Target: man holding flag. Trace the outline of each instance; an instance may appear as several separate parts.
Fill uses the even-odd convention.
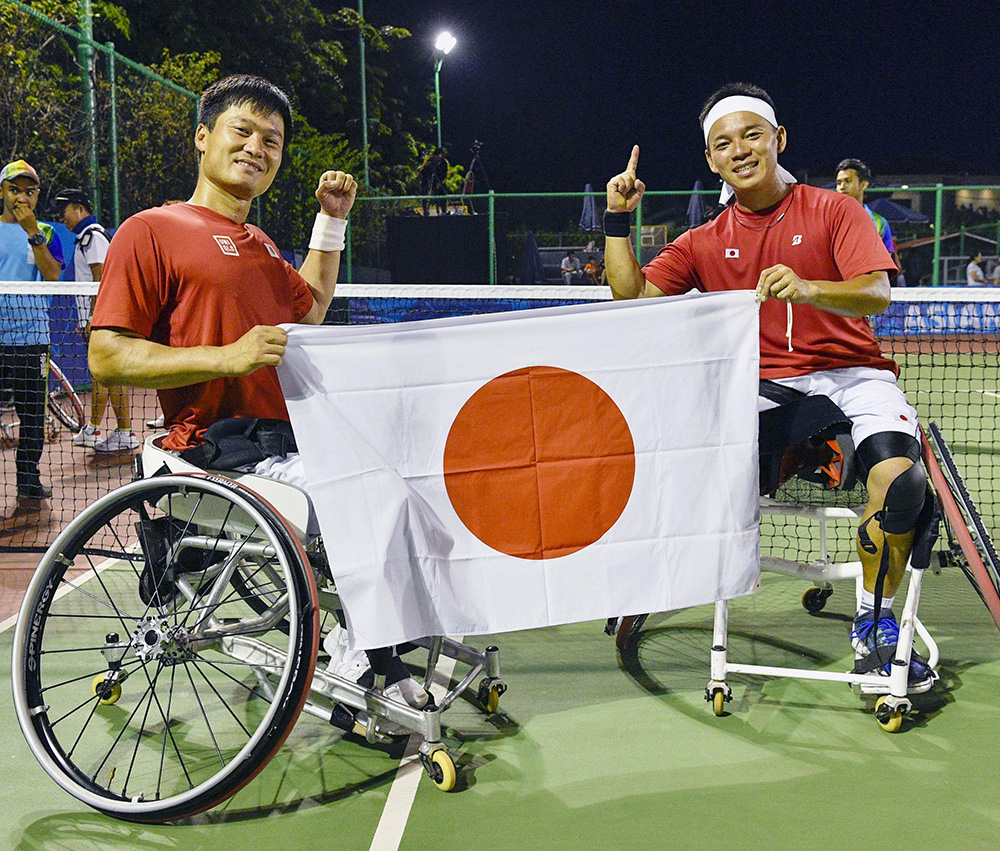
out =
[[[776,160],[788,142],[785,128],[777,122],[773,101],[761,88],[738,82],[719,89],[706,102],[700,115],[708,167],[724,181],[721,202],[736,200],[710,223],[686,232],[641,268],[630,244],[630,214],[638,205],[646,187],[637,176],[639,147],[634,147],[626,170],[608,181],[605,218],[607,278],[618,300],[682,294],[689,291],[754,290],[760,305],[760,344],[761,410],[776,405],[772,400],[792,392],[828,396],[853,423],[852,433],[870,496],[859,530],[857,546],[864,570],[864,591],[851,636],[858,672],[877,670],[887,676],[899,637],[892,604],[917,535],[927,528],[932,507],[921,463],[916,413],[896,383],[897,366],[882,356],[865,316],[885,311],[890,301],[889,276],[898,272],[862,207],[837,193],[799,184]],[[910,660],[910,691],[929,689],[937,675],[915,653]]]
[[[124,222],[110,246],[93,315],[89,355],[92,374],[102,384],[156,388],[169,432],[161,446],[195,462],[211,426],[234,419],[256,418],[258,440],[265,429],[291,451],[263,458],[253,471],[303,487],[307,484],[275,368],[283,360],[288,336],[281,323],[321,324],[332,298],[345,242],[346,220],[357,195],[357,183],[350,174],[334,170],[322,173],[315,194],[319,204],[306,259],[298,272],[283,259],[273,241],[247,221],[253,200],[267,191],[276,176],[292,129],[291,107],[286,94],[265,79],[237,74],[210,85],[202,95],[194,143],[200,155],[199,179],[190,201],[143,211]],[[341,627],[334,627],[323,644],[331,654],[331,671],[358,681],[369,668],[364,653],[348,652]],[[393,655],[386,694],[422,707],[428,695]],[[218,462],[215,469],[232,469]]]

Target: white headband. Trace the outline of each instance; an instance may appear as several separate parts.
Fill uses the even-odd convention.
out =
[[[727,115],[738,112],[750,112],[763,118],[776,128],[778,125],[773,108],[765,101],[751,96],[736,95],[723,98],[714,105],[708,113],[703,123],[706,148],[708,144],[710,131],[715,122]]]
[[[703,123],[706,148],[708,148],[709,134],[714,123],[724,116],[737,112],[750,112],[768,121],[776,129],[778,125],[773,108],[765,101],[756,97],[740,95],[734,95],[723,98],[714,105],[708,113]],[[728,184],[724,184],[720,196],[720,204],[726,204],[734,193],[733,188]],[[778,173],[787,183],[797,183],[796,177],[778,164]]]

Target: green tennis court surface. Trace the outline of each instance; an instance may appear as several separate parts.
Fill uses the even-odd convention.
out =
[[[595,622],[478,639],[475,644],[498,642],[508,688],[497,715],[487,718],[462,700],[446,715],[448,744],[456,753],[460,772],[459,791],[445,795],[422,776],[399,846],[403,849],[545,849],[690,848],[711,844],[732,849],[838,847],[846,843],[918,848],[995,848],[1000,822],[996,782],[1000,636],[961,572],[951,567],[925,581],[920,615],[941,646],[941,684],[914,700],[915,712],[895,736],[879,729],[868,704],[839,683],[734,678],[730,715],[717,719],[703,698],[711,639],[711,606],[651,618],[634,653],[619,663],[612,641]],[[0,848],[75,849],[239,848],[368,849],[372,842],[401,754],[364,746],[305,714],[279,754],[255,780],[225,805],[188,823],[150,827],[117,822],[85,808],[59,789],[34,762],[13,719],[7,668],[2,671],[0,806]],[[853,607],[852,588],[842,582],[821,616],[809,616],[799,605],[803,582],[765,574],[761,593],[733,604],[730,617],[730,659],[846,671],[850,667],[848,635]],[[5,658],[9,658],[12,631],[0,635]]]

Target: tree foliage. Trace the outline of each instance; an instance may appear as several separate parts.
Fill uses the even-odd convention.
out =
[[[133,0],[94,0],[94,38],[101,43],[113,39],[117,50],[183,87],[197,93],[214,80],[233,72],[259,73],[286,89],[293,98],[297,129],[273,187],[255,207],[255,217],[281,245],[304,246],[315,207],[314,193],[319,174],[332,167],[347,170],[362,178],[363,161],[358,38],[364,36],[366,48],[369,156],[374,191],[398,193],[415,190],[419,139],[429,137],[431,126],[425,93],[411,91],[404,46],[410,33],[397,27],[373,27],[349,7],[325,12],[308,0],[243,0],[237,22],[211,4],[182,0],[167,4]],[[44,201],[64,185],[87,185],[88,133],[75,40],[10,4],[0,0],[0,21],[5,37],[0,45],[0,150],[7,160],[24,157],[41,171]],[[197,176],[197,157],[192,137],[196,124],[195,101],[118,62],[113,99],[107,55],[99,51],[95,57],[96,117],[103,219],[110,224],[113,186],[112,116],[115,121],[121,218],[166,200],[189,197]],[[78,16],[76,0],[33,0],[31,7],[73,29]]]

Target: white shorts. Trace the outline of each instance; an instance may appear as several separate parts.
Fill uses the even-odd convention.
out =
[[[814,372],[806,375],[777,379],[773,381],[808,395],[826,395],[853,421],[852,436],[855,446],[859,446],[867,437],[880,432],[892,431],[905,433],[917,439],[918,433],[917,412],[909,403],[891,371],[867,367],[854,367]],[[776,407],[776,403],[760,396],[758,411]]]

